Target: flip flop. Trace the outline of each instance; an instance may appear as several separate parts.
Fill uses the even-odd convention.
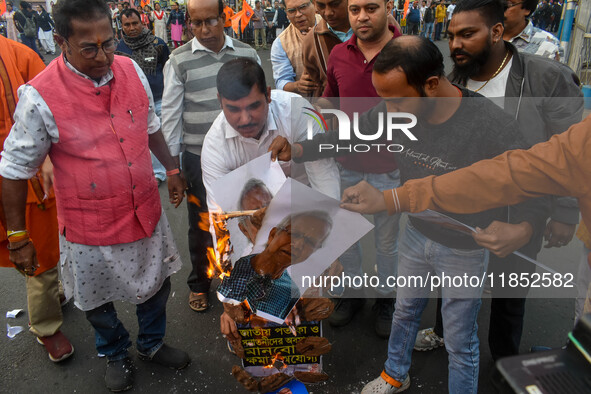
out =
[[[207,310],[209,305],[208,304],[208,294],[206,293],[197,293],[191,292],[189,298],[189,305],[192,310],[198,312],[203,312]]]

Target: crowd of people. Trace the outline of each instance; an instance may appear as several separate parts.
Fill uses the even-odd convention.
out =
[[[250,45],[227,23],[236,10],[221,0],[188,0],[184,11],[176,1],[165,11],[158,2],[141,6],[97,0],[57,0],[50,12],[21,0],[17,13],[7,4],[8,38],[0,37],[1,155],[1,266],[17,268],[26,278],[30,330],[47,349],[51,361],[60,362],[73,354],[74,347],[62,332],[61,302],[72,299],[94,329],[96,350],[107,357],[105,384],[113,392],[128,390],[134,385],[130,335],[117,316],[113,301],[136,304],[139,329],[136,344],[138,358],[174,369],[183,369],[192,361],[188,353],[165,344],[166,305],[171,289],[170,277],[183,265],[157,189],[165,181],[170,203],[177,209],[186,197],[190,272],[188,308],[203,313],[211,307],[212,276],[208,250],[217,242],[210,232],[210,212],[219,209],[212,190],[216,181],[270,151],[285,174],[342,203],[343,208],[373,216],[377,278],[374,328],[377,336],[388,339],[388,356],[381,374],[362,388],[364,394],[393,394],[409,389],[412,350],[427,351],[444,346],[449,355],[448,392],[477,393],[480,357],[477,319],[484,287],[441,288],[432,328],[418,330],[430,294],[427,288],[384,286],[388,278],[449,274],[482,277],[486,272],[532,274],[536,267],[511,252],[518,251],[535,260],[542,246],[563,248],[575,237],[581,211],[586,226],[591,225],[588,184],[589,119],[582,122],[584,104],[578,76],[563,62],[563,49],[551,32],[560,5],[530,0],[519,2],[492,0],[414,1],[401,16],[390,1],[352,0],[315,0],[255,1],[251,20],[254,42]],[[310,233],[324,240],[333,224],[327,219],[315,228],[318,217],[309,214],[305,226],[300,216],[287,217],[273,231],[263,252],[241,258],[236,273],[262,284],[285,277],[287,268],[304,260],[322,245]],[[384,113],[407,112],[419,118],[411,132],[418,138],[389,133],[387,142],[406,148],[396,154],[373,143],[366,151],[322,149],[340,143],[341,131],[312,131],[302,109],[342,111],[355,120],[347,142],[364,144],[369,139],[358,130],[380,130]],[[519,354],[529,285],[507,293],[493,287],[488,343],[494,360]],[[333,303],[327,322],[334,327],[347,326],[366,303],[366,289],[343,285],[330,291]],[[240,229],[252,243],[272,194],[260,181],[251,183],[258,196],[247,201],[243,190],[235,190],[242,210],[261,210],[240,220]],[[579,294],[574,317],[591,311],[591,237],[583,223],[576,234],[584,243],[577,283]],[[442,211],[477,230],[472,236],[412,216],[401,229],[401,212],[419,212],[427,209]],[[362,276],[364,255],[358,242],[337,259],[344,275]],[[240,340],[235,319],[227,308],[220,318],[220,332],[231,341]],[[274,88],[267,85],[258,50],[270,44]],[[225,294],[248,300],[243,283],[230,273]],[[46,68],[36,44],[37,38],[47,55],[62,51]],[[442,53],[434,42],[448,37],[449,53]],[[445,75],[443,57],[450,55],[453,71]],[[300,298],[292,295],[280,303],[291,308]],[[258,301],[273,302],[274,292],[264,293]],[[283,323],[291,327],[298,320],[291,316]],[[326,129],[342,126],[330,118]]]

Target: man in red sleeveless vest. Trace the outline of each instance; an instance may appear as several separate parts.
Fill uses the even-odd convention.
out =
[[[47,190],[47,198],[42,190],[38,179],[34,176],[28,184],[28,196],[26,204],[26,219],[27,227],[24,233],[6,232],[6,225],[3,211],[0,206],[0,267],[15,267],[9,258],[8,246],[10,241],[17,241],[21,238],[30,236],[34,241],[39,252],[38,262],[40,268],[26,272],[27,301],[30,330],[46,348],[52,361],[56,362],[64,360],[73,354],[74,348],[60,330],[63,320],[59,297],[59,292],[57,264],[59,260],[59,252],[57,214],[55,199],[51,190]],[[0,103],[0,146],[2,146],[13,124],[13,116],[17,101],[17,89],[42,71],[46,67],[36,53],[24,45],[0,36],[0,95],[3,99]],[[48,159],[47,165],[52,166]]]
[[[177,369],[183,368],[191,362],[188,355],[163,343],[166,324],[166,304],[170,290],[169,276],[180,269],[181,263],[171,231],[162,209],[156,180],[152,171],[150,149],[167,169],[170,202],[178,206],[182,200],[185,185],[164,141],[147,78],[136,63],[127,57],[113,56],[116,46],[110,22],[110,12],[103,0],[61,0],[53,10],[58,42],[63,53],[35,78],[19,90],[20,101],[15,110],[15,123],[6,141],[0,164],[0,174],[3,178],[3,202],[8,232],[25,229],[25,208],[27,183],[48,154],[54,166],[55,192],[57,203],[62,274],[66,296],[74,296],[76,306],[83,310],[95,330],[97,351],[107,356],[106,386],[114,392],[131,388],[133,383],[133,367],[126,350],[131,346],[128,333],[118,319],[112,301],[123,300],[137,304],[138,326],[137,352],[140,358]],[[9,243],[10,259],[27,272],[37,265],[35,248],[29,238]]]

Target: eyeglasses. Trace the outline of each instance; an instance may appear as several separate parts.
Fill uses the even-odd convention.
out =
[[[79,47],[70,43],[64,37],[64,41],[70,46],[79,48],[79,54],[86,59],[92,59],[96,57],[98,53],[100,47],[106,55],[114,53],[117,47],[117,43],[113,38],[105,42],[100,45],[84,47]]]
[[[294,8],[290,8],[285,10],[287,14],[292,15],[296,14],[298,10],[301,14],[304,10],[308,8],[311,4],[309,1],[308,3],[306,3]]]
[[[516,3],[513,3],[509,1],[507,1],[506,4],[507,8],[511,8],[524,3],[524,1]]]
[[[201,20],[193,20],[190,22],[193,27],[200,28],[205,24],[209,27],[214,27],[218,25],[220,16],[216,16],[218,17]]]
[[[312,238],[308,237],[302,233],[293,231],[289,228],[278,227],[278,230],[284,231],[287,235],[291,237],[292,241],[295,240],[302,240],[307,247],[314,249],[316,249],[322,246],[323,242],[321,241],[316,240]]]

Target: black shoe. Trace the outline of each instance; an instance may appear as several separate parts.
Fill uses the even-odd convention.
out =
[[[327,319],[330,325],[334,327],[338,327],[343,326],[349,323],[352,319],[357,311],[359,311],[363,306],[365,302],[365,299],[359,298],[342,298],[337,301],[334,311],[328,319]]]
[[[143,360],[153,362],[164,366],[173,369],[179,370],[185,368],[191,361],[189,355],[185,352],[181,350],[174,348],[170,347],[164,343],[160,348],[151,358],[148,356],[138,352],[138,357]]]
[[[119,392],[128,390],[132,388],[133,384],[134,367],[132,361],[128,358],[115,361],[108,361],[105,376],[105,382],[108,389],[113,392]]]
[[[384,339],[388,339],[391,331],[391,327],[393,318],[395,299],[389,298],[378,298],[375,303],[372,309],[376,312],[375,325],[375,329],[376,333],[379,337]]]

